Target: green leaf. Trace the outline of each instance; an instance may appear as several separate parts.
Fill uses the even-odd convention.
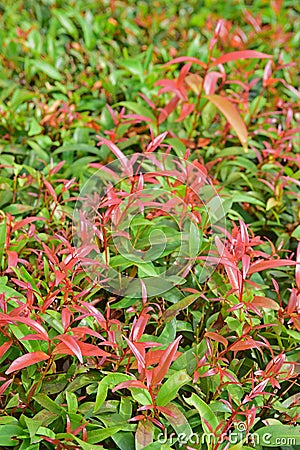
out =
[[[33,67],[38,71],[40,71],[47,75],[49,77],[53,79],[58,81],[62,81],[63,77],[57,69],[49,64],[39,60],[31,60],[30,62]]]
[[[64,408],[63,408],[60,406],[46,395],[47,394],[38,393],[33,397],[36,402],[44,408],[53,413],[60,415],[65,412]]]
[[[98,384],[96,399],[94,407],[94,412],[98,411],[99,409],[103,404],[107,396],[108,388],[112,389],[114,387],[118,384],[124,381],[126,381],[132,379],[132,377],[128,375],[120,373],[113,373],[106,375]]]
[[[1,425],[0,428],[0,447],[7,447],[5,446],[13,447],[17,445],[18,444],[18,440],[11,438],[23,432],[23,430],[20,426],[16,425]]]
[[[66,394],[66,398],[68,407],[68,412],[71,413],[76,413],[78,409],[78,405],[77,396],[72,392],[68,392],[67,390]]]
[[[38,429],[42,424],[42,422],[35,419],[27,418],[29,417],[24,416],[24,420],[26,424],[27,429],[28,429],[31,440],[32,443],[32,438],[35,436]]]
[[[259,444],[265,447],[273,447],[278,448],[281,446],[290,446],[295,447],[296,445],[300,445],[300,426],[284,425],[270,425],[261,428],[255,432],[259,438]]]
[[[201,294],[201,293],[197,294],[192,294],[172,305],[166,310],[164,312],[162,316],[162,321],[166,323],[171,321],[179,312],[193,303]]]
[[[144,406],[151,404],[152,404],[152,400],[149,392],[144,389],[136,388],[129,388],[131,387],[127,388],[131,391],[132,396],[136,402],[137,401],[140,404]]]
[[[74,440],[79,444],[80,444],[80,448],[83,450],[103,450],[103,446],[101,445],[97,445],[89,443],[86,442],[80,439],[76,436],[70,433],[59,433],[56,435],[56,439],[70,439],[71,441]]]
[[[57,18],[63,27],[67,32],[70,36],[72,36],[76,41],[78,38],[78,33],[77,29],[71,19],[67,16],[65,12],[64,12],[60,9],[55,9],[54,8],[53,13]]]
[[[28,135],[31,136],[37,135],[41,133],[43,131],[43,127],[39,125],[39,124],[34,117],[31,121],[30,128],[28,132]]]
[[[295,341],[300,342],[300,333],[298,331],[286,329],[286,333],[294,339]]]
[[[129,101],[123,101],[118,103],[119,105],[124,106],[132,111],[137,114],[140,115],[144,116],[150,119],[151,119],[152,122],[155,123],[156,119],[154,114],[153,113],[150,108],[146,107],[145,106],[135,102]]]
[[[54,152],[54,154],[57,154],[67,152],[81,152],[92,153],[98,156],[99,156],[100,152],[100,149],[91,145],[84,144],[80,143],[76,144],[67,144],[57,148]]]
[[[49,437],[53,439],[57,436],[55,434],[51,429],[41,426],[37,429],[36,435],[39,435]]]
[[[180,371],[176,372],[168,378],[166,382],[162,385],[157,396],[156,403],[160,406],[164,406],[171,401],[176,397],[178,391],[183,385],[188,384],[191,378],[187,373],[185,369]]]
[[[112,436],[124,428],[128,425],[125,421],[124,425],[121,424],[117,426],[115,426],[108,428],[99,428],[95,430],[89,431],[88,434],[87,442],[93,444],[100,442]]]
[[[206,424],[205,425],[204,419],[209,423],[213,430],[217,429],[218,423],[218,422],[217,418],[210,407],[197,395],[193,393],[190,398],[185,398],[185,401],[190,405],[195,407],[200,415],[203,431],[206,433],[210,433],[210,431]]]

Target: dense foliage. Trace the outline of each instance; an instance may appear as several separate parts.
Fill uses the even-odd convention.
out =
[[[300,236],[299,77],[300,13],[294,1],[155,1],[9,0],[0,2],[1,75],[0,84],[0,447],[24,450],[51,449],[188,449],[233,450],[274,447],[290,450],[300,445],[300,396],[298,379],[300,354]],[[73,217],[77,199],[86,182],[99,173],[115,176],[115,162],[120,164],[129,177],[109,187],[102,203],[95,238],[106,279],[89,276],[74,240]],[[195,219],[188,233],[189,250],[194,254],[193,263],[174,282],[172,288],[156,294],[149,290],[148,280],[175,266],[182,232],[174,221],[181,215],[168,198],[183,200]],[[189,184],[185,164],[200,171],[218,197],[227,224],[214,230],[205,208]],[[162,232],[167,239],[163,254],[145,262],[122,255],[109,233],[113,225],[124,240],[130,238],[139,252],[154,250]],[[118,275],[129,276],[140,285],[140,293],[106,288],[112,268]],[[139,214],[135,214],[126,233],[116,218],[133,195],[140,199]],[[136,167],[139,155],[153,162],[148,174]],[[168,207],[147,197],[149,188],[154,196],[163,189]],[[181,161],[176,166],[159,159],[162,152]],[[204,265],[215,267],[205,278],[201,276]]]

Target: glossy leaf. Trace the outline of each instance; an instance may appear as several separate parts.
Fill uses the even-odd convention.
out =
[[[28,354],[23,355],[17,358],[10,366],[6,371],[5,373],[8,374],[12,373],[12,372],[24,369],[24,368],[40,362],[43,361],[47,360],[51,357],[45,353],[40,351],[36,351]]]

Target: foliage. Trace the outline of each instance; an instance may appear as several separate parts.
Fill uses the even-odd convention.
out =
[[[1,2],[0,162],[0,447],[31,450],[46,449],[192,449],[231,450],[253,448],[251,437],[257,439],[255,449],[272,446],[288,449],[300,444],[299,348],[300,326],[299,101],[297,72],[300,16],[293,1],[226,2],[165,0],[159,2],[19,0]],[[115,222],[116,213],[129,195],[138,195],[150,185],[186,202],[198,223],[190,245],[199,244],[201,249],[179,283],[159,295],[149,295],[146,278],[174,265],[180,233],[172,222],[171,211],[145,201],[129,230],[140,251],[149,250],[153,228],[165,233],[168,245],[156,264],[127,263],[104,230]],[[104,199],[96,242],[104,264],[141,282],[141,297],[113,293],[106,289],[107,280],[93,280],[85,270],[74,241],[73,216],[77,199],[87,180],[115,160],[133,170],[128,180],[113,187]],[[133,161],[136,155],[157,157],[161,151],[197,167],[210,180],[220,199],[227,220],[219,238],[214,236],[203,207],[174,169],[169,179],[158,165],[148,176],[140,174]],[[201,279],[204,261],[217,267],[207,279]],[[270,443],[262,438],[270,432]]]

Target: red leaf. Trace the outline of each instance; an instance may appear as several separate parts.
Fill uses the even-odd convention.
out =
[[[111,355],[103,350],[92,344],[85,343],[78,341],[78,345],[80,348],[81,352],[83,356],[99,356],[104,357],[111,356]],[[55,348],[53,352],[54,355],[74,355],[74,352],[67,345],[63,343],[59,343]]]
[[[123,382],[122,382],[115,386],[112,390],[112,392],[115,392],[117,390],[127,388],[138,388],[147,389],[147,388],[141,381],[137,380],[128,380]]]
[[[163,354],[159,363],[157,367],[153,369],[152,374],[152,385],[156,385],[160,383],[166,375],[171,364],[177,351],[178,346],[182,336],[179,336],[175,341],[168,346],[166,350],[164,350]]]
[[[128,339],[124,336],[124,338],[126,341],[132,353],[133,353],[137,360],[139,369],[143,368],[144,370],[145,366],[145,358],[143,354],[141,353],[137,347],[138,344],[137,343],[135,344],[133,343]],[[145,344],[143,343],[142,343],[140,344]]]
[[[45,339],[46,340],[50,340],[46,331],[43,327],[42,325],[32,319],[24,317],[22,317],[16,316],[18,317],[14,317],[14,320],[18,322],[26,324],[29,328],[31,328],[39,334],[43,335]]]
[[[99,348],[95,345],[87,343],[81,342],[79,340],[78,344],[81,350],[83,356],[99,356],[106,357],[111,356],[110,353],[107,352]]]
[[[207,99],[210,101],[223,113],[227,120],[235,131],[243,147],[247,149],[248,134],[247,129],[237,109],[229,100],[222,96],[217,95],[207,95]]]
[[[179,101],[180,100],[178,96],[174,96],[167,105],[162,109],[161,110],[158,121],[159,123],[160,124],[165,121],[168,117],[173,111],[176,107]]]
[[[82,364],[83,362],[83,361],[81,349],[79,345],[79,342],[73,337],[67,334],[63,334],[65,335],[59,335],[54,338],[62,341],[71,351],[73,355],[77,356],[77,357]]]
[[[244,51],[239,51],[231,52],[221,56],[214,61],[213,61],[211,65],[214,66],[239,59],[251,59],[256,58],[261,59],[272,58],[272,56],[267,54],[252,50],[242,50]]]
[[[37,221],[38,220],[45,221],[47,220],[43,217],[28,217],[18,222],[13,224],[12,231],[15,231],[30,223]]]
[[[279,267],[293,265],[297,264],[295,263],[297,262],[285,259],[273,259],[275,260],[270,260],[264,261],[254,262],[251,266],[248,271],[248,275],[264,270]]]
[[[143,312],[142,312],[137,320],[135,317],[132,327],[130,335],[130,340],[133,341],[138,341],[141,337],[150,318],[150,315]]]
[[[28,354],[23,355],[15,360],[10,366],[5,373],[9,374],[15,371],[20,370],[28,366],[30,366],[39,362],[44,361],[50,358],[46,353],[40,351],[36,351]]]
[[[211,338],[209,339],[222,343],[226,348],[228,345],[228,340],[224,337],[218,334],[219,333],[211,332],[206,332],[205,335],[206,337]]]
[[[155,138],[153,140],[147,147],[146,150],[146,152],[153,152],[161,143],[167,135],[168,133],[168,131],[165,132],[159,135]]]
[[[234,343],[230,346],[230,350],[236,352],[254,348],[258,348],[264,345],[267,345],[257,341],[256,341],[249,337],[246,337],[248,338],[244,341],[239,341],[235,343]]]

